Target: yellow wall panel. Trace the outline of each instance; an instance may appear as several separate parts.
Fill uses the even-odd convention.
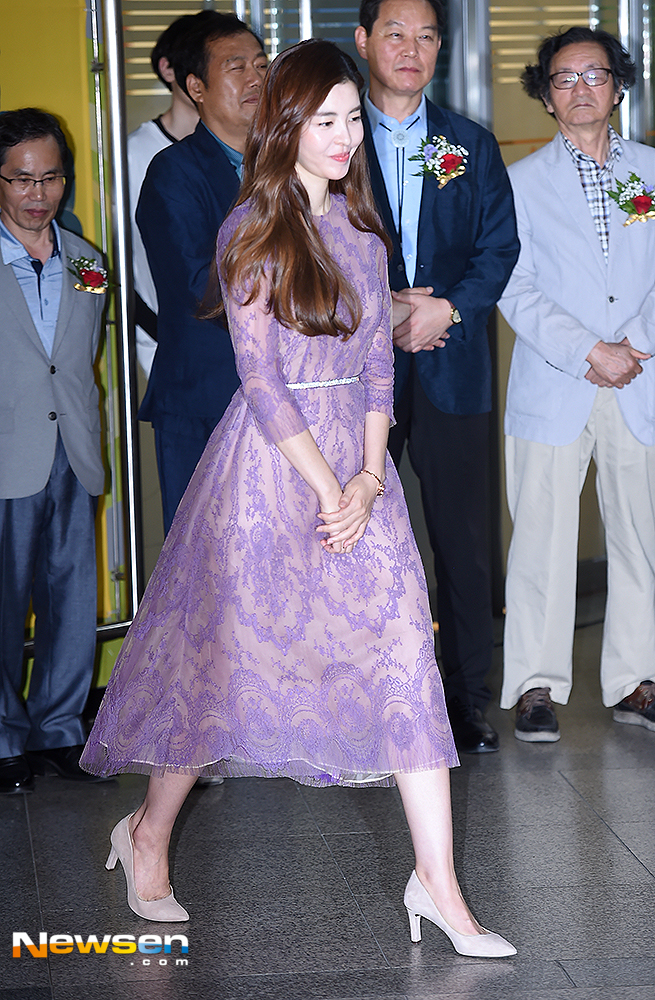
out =
[[[93,242],[98,242],[95,217],[92,154],[95,142],[91,132],[91,79],[87,49],[87,16],[85,0],[33,0],[27,3],[20,0],[0,0],[0,110],[31,106],[39,107],[58,116],[64,124],[75,156],[76,174],[75,213],[81,221],[86,236]]]
[[[62,123],[75,159],[75,200],[66,206],[79,218],[85,237],[99,248],[102,244],[98,179],[95,103],[90,17],[84,0],[0,0],[0,110],[34,106],[56,115]],[[108,511],[113,501],[120,502],[119,462],[110,460],[119,447],[118,440],[110,440],[107,432],[104,447],[108,472],[107,489],[114,480],[114,492],[100,498],[97,532],[99,621],[110,622],[123,619],[124,584],[117,589],[114,574],[121,580],[125,575],[123,566],[114,566],[115,559],[108,550]],[[115,404],[117,371],[114,345],[110,346],[113,362],[110,388],[107,345],[98,361],[98,373],[104,399],[105,414],[104,427],[109,430],[108,412]],[[119,643],[99,645],[100,682],[105,683]],[[111,316],[111,296],[107,296],[109,311]]]

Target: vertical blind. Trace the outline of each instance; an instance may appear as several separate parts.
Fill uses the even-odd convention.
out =
[[[234,11],[234,3],[230,0],[218,0],[209,4],[204,3],[200,0],[124,0],[122,7],[124,34],[126,89],[126,97],[166,97],[168,91],[153,74],[150,64],[150,53],[159,35],[177,18],[184,15],[197,13],[204,9],[213,9],[227,13]]]
[[[331,39],[354,56],[353,32],[357,22],[358,2],[350,4],[341,2],[315,4],[308,0],[297,0],[293,3],[284,2],[256,4],[246,0],[149,0],[123,0],[122,9],[125,34],[125,55],[128,94],[139,96],[163,95],[164,88],[153,80],[149,64],[149,54],[158,36],[175,18],[205,9],[212,9],[226,13],[235,12],[249,23],[255,23],[261,13],[261,31],[268,54],[273,57],[283,49],[310,35]]]
[[[539,44],[544,37],[574,25],[589,25],[594,28],[599,25],[599,6],[585,2],[575,3],[565,0],[553,0],[548,4],[527,3],[523,0],[506,0],[500,4],[491,4],[489,8],[493,83],[503,85],[516,85],[526,63],[533,61]]]

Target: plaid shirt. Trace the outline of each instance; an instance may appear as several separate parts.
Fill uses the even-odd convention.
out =
[[[609,217],[610,199],[608,193],[613,183],[613,173],[614,167],[624,153],[618,136],[612,127],[608,125],[609,154],[602,169],[592,157],[584,153],[574,146],[562,132],[562,139],[566,148],[569,152],[577,169],[606,261],[608,256],[609,244],[610,216]]]

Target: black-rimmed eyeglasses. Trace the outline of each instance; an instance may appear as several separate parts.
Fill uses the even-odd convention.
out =
[[[0,178],[10,185],[12,189],[20,193],[26,193],[32,189],[36,189],[38,185],[42,185],[45,191],[54,191],[65,184],[66,179],[65,175],[59,174],[48,175],[40,179],[27,176],[8,178],[0,173]]]
[[[590,87],[599,87],[605,85],[608,81],[611,75],[611,70],[604,68],[592,68],[582,72],[568,71],[562,71],[552,74],[549,78],[551,83],[555,89],[562,90],[566,90],[573,89],[580,78]]]

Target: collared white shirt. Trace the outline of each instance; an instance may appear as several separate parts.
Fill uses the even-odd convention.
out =
[[[0,252],[4,265],[11,265],[19,284],[35,326],[44,348],[50,358],[52,352],[61,296],[63,268],[60,251],[61,243],[60,229],[55,222],[51,223],[53,234],[53,250],[38,274],[32,263],[33,259],[19,240],[11,234],[3,223],[0,215]]]
[[[372,136],[382,173],[392,214],[400,239],[407,278],[409,286],[413,285],[416,273],[419,217],[423,186],[423,174],[418,161],[410,161],[409,157],[418,153],[420,142],[427,137],[427,102],[424,95],[417,110],[400,123],[395,119],[382,113],[371,101],[367,90],[364,99],[365,108],[371,127]],[[392,133],[406,130],[408,138],[407,145],[399,149],[392,141]],[[402,219],[398,218],[402,205]]]

